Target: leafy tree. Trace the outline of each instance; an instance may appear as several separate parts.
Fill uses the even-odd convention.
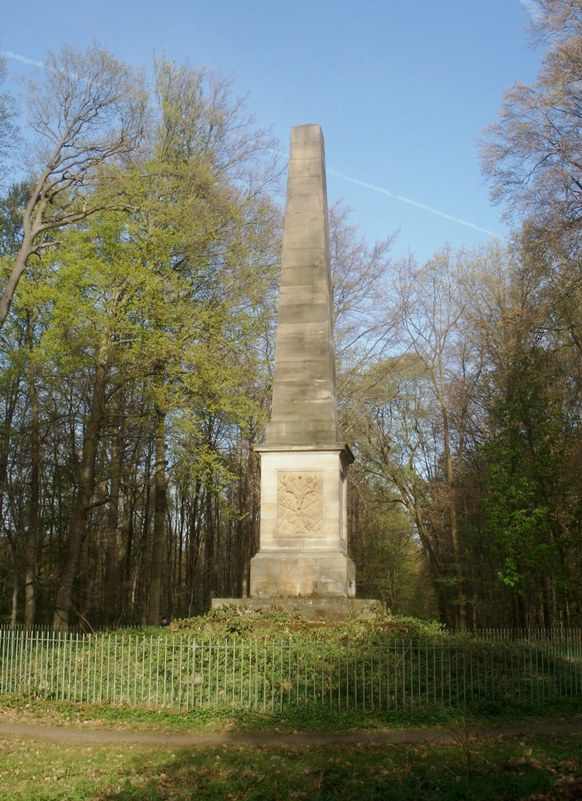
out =
[[[577,596],[577,549],[571,547],[577,536],[576,511],[580,500],[571,466],[579,447],[579,360],[573,348],[564,346],[564,331],[556,325],[557,315],[537,264],[531,261],[531,252],[514,249],[490,249],[471,267],[475,299],[466,311],[465,337],[481,365],[479,378],[471,393],[469,432],[461,513],[475,618],[490,626],[501,620],[516,626],[538,621],[548,625],[560,615],[576,620]]]
[[[394,491],[390,491],[385,482],[369,472],[371,465],[365,463],[354,467],[350,488],[350,551],[356,565],[357,591],[360,597],[380,599],[393,614],[408,615],[417,614],[421,605],[417,601],[418,584],[422,581],[423,554],[414,530],[412,519]],[[429,590],[423,611],[433,616],[435,612]]]
[[[430,415],[423,426],[413,419],[408,424],[416,430],[419,449],[412,462],[426,482],[431,501],[433,566],[439,561],[438,577],[442,590],[441,607],[452,622],[464,629],[467,619],[467,603],[462,550],[462,536],[458,513],[459,497],[462,488],[469,420],[468,406],[474,383],[479,375],[480,365],[474,358],[464,333],[464,322],[474,291],[467,274],[468,253],[453,253],[446,248],[421,268],[409,262],[403,263],[398,272],[395,289],[399,304],[400,326],[403,347],[414,354],[418,362],[426,396],[423,405],[423,415]]]
[[[385,521],[383,533],[385,547],[393,553],[400,538],[403,520],[394,509],[398,504],[405,510],[415,535],[422,548],[423,558],[418,560],[418,568],[427,563],[437,596],[444,586],[442,581],[450,559],[441,541],[440,512],[430,513],[433,507],[430,483],[422,472],[433,460],[434,417],[427,372],[421,362],[411,354],[384,359],[360,374],[359,381],[348,401],[345,414],[350,439],[354,444],[358,468],[365,478],[367,493],[361,488],[356,490],[356,499],[373,491],[373,497]],[[439,612],[445,620],[449,612],[444,592],[438,598]],[[367,582],[381,582],[380,574],[373,579],[367,569]],[[371,514],[371,526],[377,525],[378,515]],[[356,543],[356,556],[362,547]]]
[[[3,574],[15,591],[6,600],[16,621],[25,584],[25,620],[48,620],[48,610],[56,603],[53,625],[64,630],[74,620],[159,620],[159,611],[204,610],[213,591],[231,592],[229,581],[241,586],[256,539],[257,469],[250,443],[258,438],[267,405],[276,257],[281,218],[267,191],[273,179],[270,139],[255,129],[241,102],[230,99],[227,82],[207,73],[162,61],[156,64],[156,88],[147,117],[150,125],[141,147],[82,187],[83,198],[94,212],[61,228],[58,248],[42,248],[21,279],[3,335],[2,407],[5,412],[0,443]],[[2,201],[2,271],[8,275],[23,235],[23,213],[35,182],[12,187]]]
[[[534,622],[552,626],[558,613],[557,598],[566,594],[571,608],[576,606],[577,589],[567,552],[574,531],[564,523],[573,502],[571,476],[568,466],[572,447],[579,438],[577,400],[572,408],[573,397],[570,386],[571,353],[551,344],[550,333],[533,297],[524,290],[528,282],[527,272],[518,264],[507,299],[513,303],[497,323],[495,341],[490,343],[490,371],[487,378],[485,436],[481,449],[484,471],[482,479],[486,494],[483,501],[485,516],[483,534],[491,540],[493,562],[497,564],[496,577],[514,591],[520,625]]]
[[[31,181],[28,199],[22,215],[22,238],[0,297],[0,328],[4,325],[17,287],[31,257],[54,245],[56,232],[101,210],[119,204],[114,183],[105,168],[111,168],[138,145],[142,135],[145,96],[140,76],[117,61],[104,50],[94,46],[82,55],[65,46],[58,55],[49,54],[45,62],[45,83],[29,86],[29,125],[35,137],[30,147],[33,161],[30,165]],[[99,193],[93,191],[98,183],[103,190]]]
[[[208,598],[214,589],[216,540],[211,503],[221,485],[216,449],[216,421],[245,408],[240,391],[230,396],[230,388],[240,386],[240,351],[261,319],[255,312],[264,305],[264,291],[270,286],[272,273],[268,261],[261,264],[266,232],[271,226],[272,208],[263,188],[271,167],[268,160],[263,173],[259,172],[263,154],[270,143],[262,131],[254,131],[241,103],[230,104],[226,91],[228,84],[202,72],[159,61],[155,68],[159,113],[154,154],[147,167],[156,178],[151,197],[149,184],[144,187],[143,219],[148,221],[144,231],[151,267],[163,281],[167,301],[169,287],[176,286],[175,304],[168,306],[172,318],[151,318],[158,331],[154,361],[153,397],[159,427],[170,425],[175,408],[197,410],[201,397],[205,418],[197,423],[206,455],[211,457],[203,471],[205,489],[207,534],[204,544],[204,593]],[[149,621],[154,623],[159,616],[163,545],[165,538],[163,447],[165,437],[159,435],[156,480],[157,520],[152,557]],[[160,338],[164,341],[165,360],[160,360]],[[238,408],[228,408],[234,398]]]
[[[24,563],[25,622],[30,625],[34,620],[36,597],[36,562],[40,541],[40,502],[42,459],[40,441],[42,428],[39,396],[37,366],[34,351],[38,336],[39,324],[37,307],[35,301],[23,304],[9,331],[5,331],[3,359],[5,375],[8,380],[7,391],[8,404],[6,411],[4,434],[4,457],[2,461],[2,485],[7,486],[8,466],[14,463],[10,458],[12,449],[18,450],[18,436],[19,415],[24,412],[24,432],[28,446],[25,473],[29,490],[26,513],[16,516],[20,523],[7,526],[6,535],[12,546],[17,576],[20,568],[20,563]],[[18,250],[21,231],[21,214],[29,196],[29,182],[23,181],[11,186],[5,196],[0,199],[0,264],[7,269]],[[19,579],[15,577],[15,588],[12,616],[16,620],[16,603]],[[14,500],[9,494],[8,512]],[[16,395],[10,390],[10,386],[18,389]]]
[[[4,257],[3,272],[9,270],[11,262],[19,250],[23,234],[22,220],[24,211],[30,198],[31,190],[30,181],[24,180],[10,185],[7,192],[0,199],[0,254]]]
[[[261,309],[269,297],[273,274],[268,230],[274,218],[269,200],[257,190],[255,166],[245,185],[243,155],[251,144],[251,137],[226,106],[222,111],[212,104],[227,98],[216,91],[207,98],[201,73],[162,62],[157,65],[157,103],[151,150],[141,152],[118,185],[132,214],[95,215],[90,225],[78,226],[65,237],[55,286],[59,286],[50,337],[55,338],[56,351],[74,342],[79,367],[88,373],[87,413],[76,480],[78,494],[69,525],[68,555],[61,575],[54,624],[59,629],[68,627],[76,578],[87,542],[89,516],[99,494],[98,473],[101,463],[107,474],[106,430],[129,381],[141,388],[140,410],[149,442],[147,454],[148,495],[143,544],[146,559],[140,568],[145,586],[146,620],[155,625],[168,598],[167,580],[172,491],[168,467],[169,456],[183,456],[171,445],[179,431],[199,432],[198,448],[189,433],[189,444],[200,457],[197,467],[205,490],[204,590],[207,597],[214,587],[216,540],[214,503],[223,490],[219,434],[228,419],[236,427],[249,406],[240,390],[242,358],[264,326]],[[115,512],[111,511],[108,552],[115,550]],[[263,146],[260,132],[254,138],[257,157]],[[108,480],[118,498],[113,466]],[[109,559],[108,575],[113,575],[115,559]],[[123,452],[122,440],[114,448]]]

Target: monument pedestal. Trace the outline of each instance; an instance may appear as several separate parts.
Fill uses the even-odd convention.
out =
[[[251,561],[251,597],[264,599],[269,598],[330,598],[334,597],[353,598],[355,594],[355,567],[353,561],[346,555],[340,552],[306,551],[295,553],[278,550],[264,551],[258,553]]]
[[[327,446],[281,446],[265,445],[257,447],[261,460],[261,489],[260,550],[251,561],[250,594],[251,598],[331,598],[336,597],[351,598],[355,597],[355,567],[347,552],[346,499],[346,470],[354,458],[346,445],[335,444]]]

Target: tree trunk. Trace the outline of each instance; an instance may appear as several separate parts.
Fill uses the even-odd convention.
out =
[[[214,524],[212,482],[211,474],[207,478],[205,484],[205,505],[204,542],[204,604],[208,607],[211,603],[215,588],[215,558],[216,540]]]
[[[187,562],[186,569],[186,583],[188,587],[188,616],[203,610],[204,605],[201,599],[200,584],[200,569],[202,544],[200,518],[199,512],[201,504],[201,482],[199,477],[195,479],[192,498],[189,506]]]
[[[121,483],[122,455],[122,435],[119,431],[113,437],[111,445],[111,473],[107,519],[107,529],[105,537],[105,575],[104,579],[105,601],[106,607],[104,611],[105,620],[110,626],[118,619],[120,611],[120,588],[121,572],[119,562],[119,507]]]
[[[24,222],[24,234],[20,249],[0,297],[0,329],[3,327],[9,312],[17,286],[25,271],[28,258],[34,250],[33,242],[37,233],[29,219],[25,217]],[[30,203],[29,203],[26,210],[28,215]]]
[[[457,605],[454,615],[459,630],[465,630],[467,626],[465,589],[461,561],[458,524],[455,474],[450,445],[450,433],[448,409],[443,405],[441,406],[443,419],[444,453],[445,476],[447,485],[447,492],[450,532],[453,562],[452,569],[456,585]],[[441,382],[441,389],[444,394],[444,382]]]
[[[10,622],[13,627],[16,626],[18,619],[18,606],[19,582],[18,571],[16,567],[16,555],[14,555],[13,583]]]
[[[28,515],[28,530],[25,554],[25,573],[24,622],[26,627],[32,627],[35,621],[36,605],[36,582],[37,560],[40,533],[39,528],[40,488],[41,464],[40,431],[40,414],[35,372],[29,358],[28,383],[28,392],[30,404],[30,436],[31,472],[30,493]],[[30,353],[32,357],[32,321],[29,321],[28,344]]]
[[[53,628],[57,631],[67,631],[69,627],[73,590],[83,544],[87,533],[86,526],[95,484],[95,468],[100,434],[105,412],[105,391],[107,376],[108,346],[105,338],[100,347],[95,373],[90,413],[84,432],[82,457],[76,501],[71,515],[69,531],[70,535],[67,559],[61,576],[53,620]]]
[[[0,525],[7,533],[7,537],[14,562],[14,574],[15,588],[18,584],[16,563],[15,542],[11,533],[11,527],[8,520],[3,521],[4,498],[7,493],[7,486],[9,455],[11,444],[11,437],[12,425],[17,403],[18,391],[18,385],[17,383],[10,395],[10,401],[6,400],[6,415],[0,430]],[[17,594],[13,598],[12,616],[18,613],[14,611],[14,600],[17,600]]]
[[[167,479],[165,466],[166,458],[165,433],[165,415],[159,408],[156,412],[154,487],[154,510],[153,533],[150,564],[150,575],[147,620],[148,625],[157,625],[160,621],[162,594],[162,583],[167,503]]]

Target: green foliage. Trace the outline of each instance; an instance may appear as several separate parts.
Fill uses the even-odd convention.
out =
[[[207,615],[173,621],[169,632],[185,632],[205,637],[227,637],[238,636],[253,640],[257,637],[274,638],[287,637],[301,641],[328,642],[339,646],[352,643],[375,641],[389,641],[400,638],[423,637],[443,637],[446,633],[443,625],[436,621],[425,621],[411,617],[395,616],[389,613],[368,620],[356,617],[350,620],[338,622],[307,619],[298,612],[279,610],[275,601],[272,610],[246,611],[235,606],[211,610]]]
[[[482,450],[487,466],[485,478],[487,493],[484,503],[486,527],[499,560],[497,574],[501,582],[521,593],[536,593],[535,585],[538,578],[550,575],[559,582],[564,573],[558,542],[557,522],[562,498],[565,471],[558,469],[564,454],[565,438],[569,436],[568,426],[555,394],[560,378],[554,371],[548,356],[537,349],[529,353],[521,352],[515,363],[504,366],[505,378],[504,394],[497,400],[491,411],[491,436]]]
[[[108,131],[89,115],[66,145],[88,159],[88,173],[73,174],[71,164],[53,176],[55,197],[43,211],[59,229],[58,244],[43,231],[19,285],[7,326],[8,340],[2,367],[13,368],[16,397],[13,428],[6,427],[0,471],[27,477],[1,499],[18,533],[28,530],[30,428],[26,402],[34,387],[41,437],[34,455],[41,466],[37,530],[50,533],[51,548],[26,551],[26,535],[15,535],[18,582],[37,587],[37,573],[45,578],[36,609],[47,620],[69,554],[75,576],[72,604],[91,620],[139,620],[154,591],[149,590],[167,569],[181,573],[162,585],[163,608],[183,612],[204,609],[215,579],[210,548],[221,527],[233,541],[240,533],[239,520],[249,512],[235,494],[241,477],[240,438],[250,441],[265,417],[268,363],[261,351],[271,328],[280,215],[267,192],[274,176],[268,138],[245,115],[244,104],[231,98],[228,82],[203,70],[178,66],[164,59],[155,63],[155,87],[149,99],[148,131],[139,151],[120,145],[123,161],[96,172],[89,133],[114,136],[114,116]],[[99,92],[111,80],[109,102],[124,108],[142,99],[140,79],[126,94],[121,90],[132,73],[94,47],[83,57],[67,49],[47,61],[47,113],[58,113],[62,92],[71,93],[59,119],[64,126],[84,93]],[[33,188],[25,183],[11,188],[0,204],[0,270],[8,277],[22,237],[23,206]],[[72,63],[85,67],[92,84],[70,86]],[[130,576],[121,581],[121,565],[138,579],[139,591],[129,599]],[[85,475],[84,508],[78,515],[73,498]],[[102,590],[100,599],[82,588],[91,573]],[[34,575],[32,583],[23,576],[29,567]],[[91,451],[91,470],[82,456]],[[0,475],[0,491],[6,487],[6,475]],[[49,119],[39,121],[42,136]],[[174,536],[179,525],[186,539]],[[85,596],[94,609],[83,609]],[[196,518],[203,503],[205,519]],[[84,174],[82,192],[76,181]],[[140,545],[132,536],[139,529]]]
[[[18,249],[22,235],[22,217],[24,209],[30,197],[31,187],[30,181],[21,181],[11,185],[5,195],[0,198],[0,256],[7,256],[13,258]],[[5,272],[8,274],[8,265]]]
[[[379,599],[395,615],[414,614],[420,606],[417,602],[417,583],[424,563],[411,518],[399,501],[397,494],[391,491],[384,483],[366,474],[366,465],[356,465],[352,468],[351,481],[351,501],[353,525],[353,532],[350,538],[350,554],[356,565],[358,593],[360,597]],[[426,612],[431,613],[428,603]]]

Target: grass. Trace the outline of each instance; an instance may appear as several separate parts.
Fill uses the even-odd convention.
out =
[[[3,798],[12,801],[54,801],[65,798],[69,801],[185,801],[193,799],[211,801],[279,801],[286,798],[296,801],[354,801],[362,799],[400,801],[488,801],[532,798],[552,800],[581,798],[582,791],[581,739],[579,735],[503,737],[487,740],[471,740],[458,728],[456,742],[446,745],[359,745],[250,747],[246,746],[166,750],[128,743],[121,745],[54,744],[39,740],[7,738],[0,741],[0,780]]]
[[[32,697],[0,697],[0,720],[44,726],[129,731],[125,744],[56,742],[30,737],[0,736],[0,797],[9,801],[187,801],[280,801],[285,798],[294,801],[381,801],[513,801],[573,801],[582,798],[582,734],[576,733],[478,738],[469,736],[469,726],[520,722],[523,729],[538,717],[582,715],[581,699],[546,702],[542,708],[511,700],[479,702],[465,708],[427,707],[388,712],[333,711],[307,706],[278,713],[216,707],[187,712],[167,708],[159,711],[125,707],[78,704]],[[274,637],[285,635],[308,641],[343,644],[357,642],[370,646],[394,636],[447,637],[436,625],[426,631],[415,621],[356,623],[343,627],[317,626],[289,616],[265,616],[257,622],[226,612],[191,621],[176,621],[162,636],[188,635],[249,637],[259,633]],[[451,742],[426,744],[341,744],[317,745],[283,744],[285,733],[410,728],[433,726],[449,731]],[[156,732],[274,732],[273,746],[242,745],[167,749],[132,742],[129,733],[134,730]]]
[[[42,701],[23,701],[15,698],[1,700],[0,719],[45,726],[58,726],[97,730],[114,728],[128,731],[128,741],[122,744],[58,742],[10,736],[0,737],[0,796],[8,801],[155,801],[224,801],[280,801],[287,798],[296,801],[355,801],[364,798],[374,801],[486,801],[528,799],[539,801],[574,801],[582,796],[582,734],[470,737],[467,726],[477,720],[438,716],[422,723],[437,725],[451,736],[451,742],[428,744],[351,744],[315,745],[282,744],[290,722],[254,719],[254,730],[278,730],[271,747],[240,745],[165,749],[131,742],[130,732],[250,731],[252,720],[240,722],[228,717],[201,720],[182,713],[160,713]],[[311,732],[321,727],[306,718],[298,729]],[[490,715],[482,723],[509,721],[508,716]],[[367,721],[351,719],[355,730]],[[397,724],[410,727],[413,721],[402,719]]]
[[[405,713],[355,712],[338,713],[319,709],[293,709],[278,713],[266,713],[249,710],[234,710],[229,707],[185,713],[177,710],[148,710],[129,707],[92,705],[39,699],[25,699],[15,696],[2,696],[0,700],[0,719],[13,719],[42,725],[127,728],[143,731],[184,732],[236,732],[271,731],[279,733],[364,730],[369,731],[392,729],[465,725],[525,723],[550,717],[582,717],[582,702],[578,699],[547,705],[543,709],[521,705],[480,705],[473,708],[460,709],[424,708]]]

